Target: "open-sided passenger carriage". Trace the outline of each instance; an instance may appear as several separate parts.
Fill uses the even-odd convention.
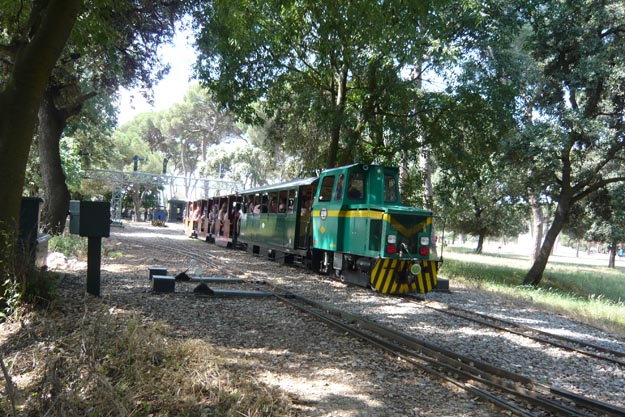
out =
[[[232,246],[236,241],[238,233],[238,229],[236,226],[241,208],[242,196],[233,193],[233,195],[219,196],[206,199],[202,199],[188,202],[184,219],[186,235],[227,247]]]

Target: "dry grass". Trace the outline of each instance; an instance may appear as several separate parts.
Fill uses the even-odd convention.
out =
[[[188,340],[175,337],[164,323],[150,323],[130,312],[110,309],[100,301],[94,301],[73,312],[31,313],[23,318],[22,323],[12,323],[15,331],[0,335],[2,353],[17,390],[13,395],[0,397],[0,414],[28,416],[293,416],[289,401],[283,394],[256,381],[242,369],[234,365],[235,361],[217,348],[201,340]],[[0,387],[3,391],[7,383],[2,377]],[[11,399],[16,401],[16,409],[12,410]]]

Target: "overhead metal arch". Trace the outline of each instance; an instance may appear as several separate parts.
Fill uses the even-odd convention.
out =
[[[168,186],[173,190],[180,188],[184,188],[184,199],[191,200],[211,197],[217,195],[234,193],[239,191],[243,188],[240,183],[233,181],[211,178],[201,178],[177,176],[162,174],[156,174],[133,171],[128,171],[101,169],[84,169],[82,172],[82,178],[108,183],[112,188],[111,208],[114,222],[121,222],[121,205],[123,194],[123,190],[126,186],[133,185],[156,186]]]

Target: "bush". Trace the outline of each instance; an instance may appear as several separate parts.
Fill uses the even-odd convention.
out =
[[[88,242],[87,238],[71,235],[60,235],[58,236],[53,236],[48,242],[48,248],[49,252],[59,252],[63,254],[67,257],[73,256],[80,257],[86,256],[88,251]]]
[[[48,302],[54,297],[54,291],[57,281],[56,276],[46,271],[37,270],[30,255],[22,246],[17,243],[15,228],[9,229],[0,227],[0,321],[17,312],[21,303],[47,306]]]

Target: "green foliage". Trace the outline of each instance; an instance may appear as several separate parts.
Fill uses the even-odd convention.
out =
[[[589,212],[593,221],[588,228],[587,233],[585,237],[592,240],[611,244],[615,242],[625,242],[625,184],[621,184],[611,187],[603,192],[595,195],[588,207]]]
[[[325,155],[322,167],[355,161],[370,162],[379,157],[385,159],[407,145],[413,150],[420,144],[414,140],[419,134],[414,115],[418,105],[421,73],[416,69],[412,79],[402,76],[421,65],[425,55],[431,60],[447,52],[434,40],[439,17],[436,8],[439,2],[405,2],[398,0],[383,3],[361,0],[349,2],[321,1],[235,1],[214,1],[197,13],[196,20],[199,34],[198,45],[201,55],[198,61],[198,73],[203,84],[213,92],[215,99],[244,121],[260,123],[271,119],[275,124],[271,132],[275,144],[284,143],[286,148],[294,148],[302,144],[302,138],[316,145],[314,165]],[[309,158],[299,156],[302,163]]]
[[[0,321],[16,312],[21,298],[20,286],[15,274],[17,263],[15,245],[15,235],[14,228],[10,228],[0,227]]]
[[[48,302],[54,298],[56,285],[58,277],[54,274],[44,271],[36,270],[33,261],[25,249],[17,243],[14,228],[0,228],[0,320],[17,313],[23,302],[36,306],[47,306]]]
[[[81,164],[80,149],[76,141],[72,138],[64,137],[60,142],[60,151],[63,169],[66,179],[66,183],[71,187],[79,187],[81,178],[80,177]]]
[[[68,257],[72,256],[83,257],[87,255],[88,242],[87,238],[74,235],[59,235],[51,237],[48,243],[48,250],[51,252],[59,252]]]

